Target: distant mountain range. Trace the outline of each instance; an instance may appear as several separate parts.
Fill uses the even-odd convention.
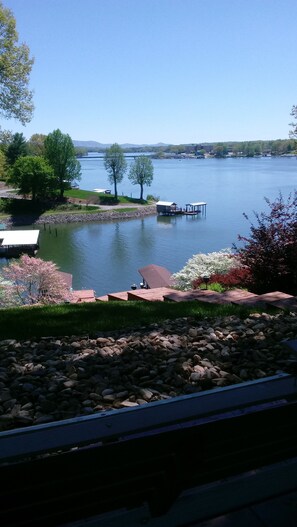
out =
[[[108,148],[112,145],[110,144],[104,144],[94,141],[87,141],[73,140],[73,143],[75,147],[91,148],[97,148],[104,149]],[[159,143],[151,145],[145,144],[133,144],[127,143],[125,144],[121,144],[120,146],[125,149],[132,148],[154,147],[168,146],[168,144],[163,143]]]

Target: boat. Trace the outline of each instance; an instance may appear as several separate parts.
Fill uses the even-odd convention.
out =
[[[93,189],[93,192],[100,193],[111,194],[111,190],[109,189],[99,189],[95,188],[97,189]]]

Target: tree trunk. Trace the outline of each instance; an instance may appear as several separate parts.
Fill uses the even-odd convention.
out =
[[[140,200],[143,200],[143,184],[140,184]]]
[[[114,192],[115,200],[119,199],[118,198],[117,191],[117,182],[115,177],[114,179]]]

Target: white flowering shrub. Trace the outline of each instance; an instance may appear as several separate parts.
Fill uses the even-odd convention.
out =
[[[183,269],[173,275],[175,285],[179,289],[185,290],[192,289],[192,284],[194,280],[204,277],[209,277],[214,274],[226,274],[233,268],[240,267],[240,264],[237,258],[232,253],[231,249],[227,248],[220,251],[205,254],[201,253],[197,254],[190,258]]]

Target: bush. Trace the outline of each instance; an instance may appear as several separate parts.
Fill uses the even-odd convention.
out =
[[[192,289],[194,281],[201,279],[205,276],[209,277],[215,274],[223,274],[228,273],[231,268],[237,267],[240,265],[237,258],[235,258],[230,249],[225,249],[221,251],[206,254],[200,253],[189,259],[185,267],[180,271],[172,276],[178,288],[186,290],[187,289]]]
[[[215,273],[209,277],[209,284],[208,289],[217,290],[210,286],[218,285],[222,288],[219,292],[229,289],[237,287],[245,288],[249,288],[251,283],[251,275],[249,269],[245,267],[235,267],[230,269],[227,273],[223,274]],[[202,278],[193,281],[192,287],[195,289],[200,288],[204,282]]]
[[[297,190],[285,201],[281,193],[277,199],[273,202],[266,198],[264,198],[269,208],[269,212],[263,212],[259,214],[255,213],[257,225],[251,224],[251,232],[249,237],[239,235],[238,239],[245,243],[244,247],[237,250],[241,263],[249,269],[252,281],[250,289],[257,293],[263,293],[277,290],[296,295],[297,291]],[[244,214],[245,218],[249,220],[248,216]]]
[[[101,194],[100,192],[99,197],[99,203],[103,205],[117,205],[119,202],[119,200],[115,198],[115,196],[114,195],[106,194]]]
[[[160,199],[160,197],[152,194],[148,194],[146,200],[149,202],[158,202]]]

